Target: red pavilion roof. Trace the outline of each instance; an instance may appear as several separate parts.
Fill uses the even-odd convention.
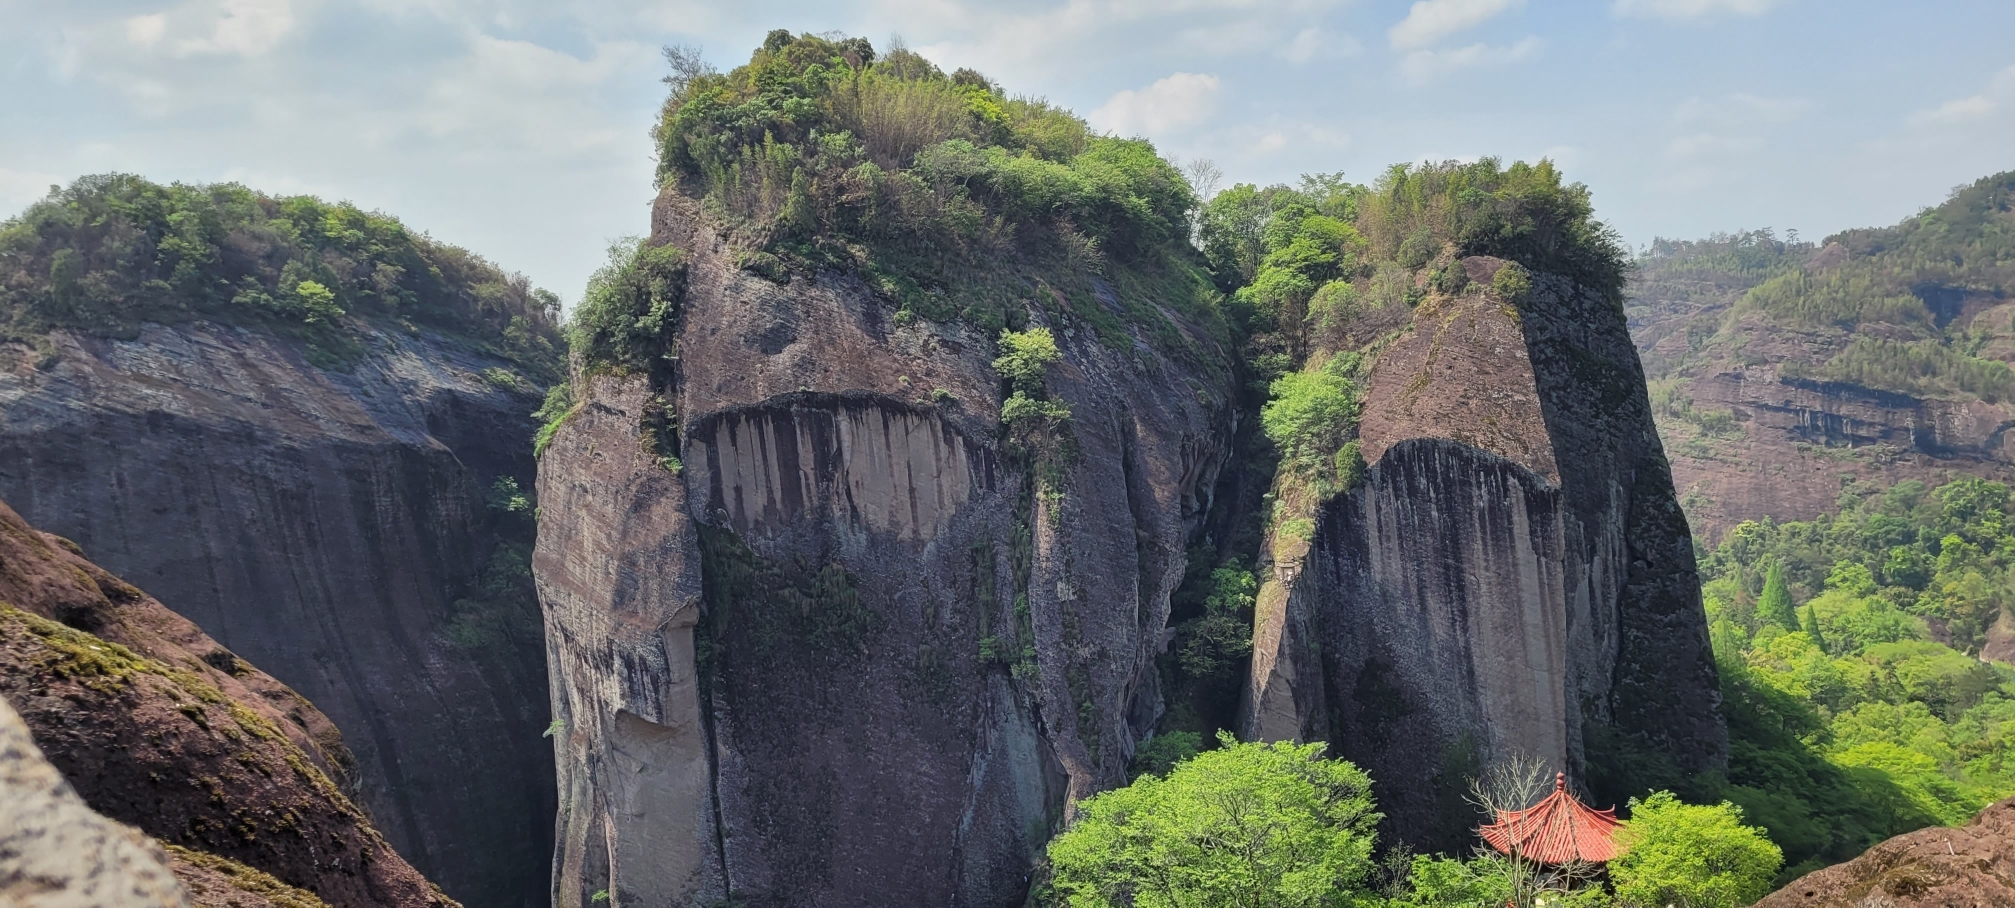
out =
[[[1510,854],[1515,845],[1519,856],[1557,866],[1571,861],[1606,862],[1616,857],[1624,850],[1614,841],[1614,833],[1623,825],[1614,817],[1614,808],[1598,811],[1585,806],[1565,790],[1565,774],[1558,774],[1554,792],[1532,807],[1521,811],[1498,811],[1498,821],[1483,826],[1478,830],[1485,840],[1498,851]]]

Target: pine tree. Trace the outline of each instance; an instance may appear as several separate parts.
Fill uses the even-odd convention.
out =
[[[1757,614],[1761,620],[1776,624],[1789,631],[1801,631],[1799,618],[1780,564],[1773,561],[1767,573],[1764,587],[1757,605]]]
[[[1802,629],[1822,652],[1827,652],[1827,644],[1819,626],[1814,608],[1810,603],[1803,608],[1801,618]]]

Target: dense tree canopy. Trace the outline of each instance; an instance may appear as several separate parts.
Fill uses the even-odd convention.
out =
[[[1175,337],[1157,306],[1169,307],[1208,325],[1216,320],[1214,296],[1187,242],[1195,198],[1185,178],[1144,140],[1098,136],[1076,116],[1041,101],[1012,96],[970,69],[947,74],[926,59],[898,46],[881,55],[865,40],[777,32],[744,65],[720,74],[678,50],[672,54],[677,72],[658,130],[661,176],[684,186],[789,270],[838,266],[856,270],[910,314],[927,318],[963,317],[985,329],[1016,328],[1029,304],[1086,321],[1110,341],[1123,341],[1126,325],[1141,326],[1166,342]]]
[[[303,337],[323,362],[338,362],[354,348],[357,319],[399,322],[453,332],[486,344],[542,381],[558,375],[557,297],[469,252],[413,232],[392,217],[306,196],[272,197],[236,184],[156,184],[133,175],[83,177],[0,225],[0,335],[31,339],[56,328],[128,336],[146,321],[170,323],[199,318],[262,326]]]
[[[1807,522],[1740,524],[1701,561],[1706,603],[1734,741],[1727,788],[1693,791],[1697,797],[1726,797],[1742,806],[1798,864],[1845,860],[1885,837],[1934,823],[1960,823],[1987,804],[2015,792],[2015,671],[1971,656],[2009,603],[2015,507],[2004,485],[1964,478],[1933,489],[1913,480],[1885,488],[1858,484],[1843,491],[1841,513]]]
[[[1081,801],[1078,819],[1048,845],[1056,892],[1071,908],[1230,908],[1234,906],[1340,906],[1372,873],[1376,823],[1369,778],[1349,763],[1321,758],[1322,745],[1238,743],[1226,736],[1219,747],[1176,765],[1165,778],[1146,774],[1128,786]]]
[[[1650,908],[1681,904],[1693,908],[1743,908],[1768,893],[1782,862],[1782,853],[1759,829],[1743,824],[1742,809],[1726,802],[1713,806],[1684,804],[1668,792],[1657,792],[1629,804],[1631,818],[1618,836],[1626,851],[1609,866],[1618,904]]]

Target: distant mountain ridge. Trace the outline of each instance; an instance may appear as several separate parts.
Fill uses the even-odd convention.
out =
[[[1696,530],[1711,540],[1744,519],[1805,519],[1830,511],[1847,481],[1941,480],[1955,473],[2000,478],[2015,476],[2015,370],[2015,170],[1979,180],[1896,226],[1845,231],[1816,244],[1780,239],[1767,230],[1718,235],[1690,243],[1661,240],[1636,262],[1627,307],[1680,493]]]

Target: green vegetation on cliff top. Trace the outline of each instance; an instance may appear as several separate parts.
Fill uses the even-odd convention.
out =
[[[1469,291],[1461,256],[1490,255],[1511,260],[1492,289],[1512,305],[1524,305],[1535,273],[1544,272],[1620,303],[1627,256],[1611,231],[1594,218],[1587,188],[1567,182],[1550,162],[1510,164],[1487,160],[1392,167],[1367,187],[1328,173],[1306,176],[1295,186],[1238,184],[1210,197],[1194,211],[1194,237],[1224,303],[1235,344],[1239,407],[1261,417],[1241,433],[1204,539],[1191,549],[1188,572],[1171,601],[1176,638],[1162,667],[1174,707],[1159,728],[1163,735],[1197,735],[1200,744],[1229,717],[1249,652],[1261,544],[1268,528],[1304,539],[1314,523],[1296,508],[1350,489],[1366,470],[1356,439],[1362,385],[1381,338],[1412,320],[1412,310],[1433,294]],[[1144,763],[1167,761],[1160,747]]]
[[[1021,326],[1030,307],[1085,324],[1114,347],[1129,348],[1135,329],[1171,352],[1195,352],[1171,314],[1210,335],[1221,333],[1210,285],[1187,238],[1194,195],[1186,180],[1145,141],[1096,135],[1078,117],[1041,101],[1006,95],[999,86],[970,69],[949,74],[900,45],[881,55],[863,38],[835,39],[777,31],[744,64],[723,75],[678,48],[667,51],[675,70],[659,127],[660,176],[694,196],[735,235],[744,268],[780,281],[796,272],[834,268],[859,274],[910,318],[963,319],[989,334]]]
[[[160,185],[135,176],[115,174],[82,178],[0,224],[0,339],[36,343],[54,328],[121,337],[135,336],[143,322],[174,323],[202,319],[269,330],[306,341],[311,358],[326,366],[357,356],[363,322],[457,334],[507,358],[537,382],[550,382],[560,373],[557,297],[465,250],[413,232],[389,216],[306,196],[273,197],[236,184]]]

